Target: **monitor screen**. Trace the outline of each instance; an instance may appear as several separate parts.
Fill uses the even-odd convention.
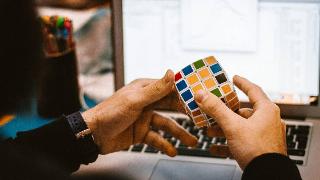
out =
[[[296,1],[292,2],[280,1],[234,0],[123,0],[124,61],[124,78],[126,84],[137,78],[160,78],[168,68],[177,72],[187,65],[199,59],[214,55],[226,71],[230,79],[236,74],[247,78],[262,87],[273,101],[282,103],[307,104],[318,96],[319,88],[319,2],[310,2]],[[241,101],[247,101],[246,96],[238,90]]]

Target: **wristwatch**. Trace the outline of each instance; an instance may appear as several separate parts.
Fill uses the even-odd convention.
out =
[[[97,157],[99,152],[98,146],[94,143],[94,139],[91,131],[87,126],[80,112],[76,112],[66,116],[66,118],[70,126],[72,131],[76,138],[77,143],[77,147],[80,153],[79,155],[83,161],[82,163],[87,164],[96,160]]]

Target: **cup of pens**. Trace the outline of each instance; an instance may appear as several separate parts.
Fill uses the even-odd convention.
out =
[[[81,107],[79,95],[78,73],[77,66],[77,62],[75,44],[73,39],[72,22],[69,18],[60,16],[43,16],[40,18],[43,38],[43,47],[44,57],[40,80],[37,95],[37,109],[40,116],[47,118],[51,118],[60,116],[64,114],[69,114],[73,112],[78,111]]]

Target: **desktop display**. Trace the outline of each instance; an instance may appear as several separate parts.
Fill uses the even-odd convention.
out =
[[[240,106],[239,100],[235,91],[233,85],[229,80],[226,73],[222,68],[218,61],[212,56],[199,60],[185,67],[179,72],[175,76],[175,81],[176,89],[179,95],[179,98],[189,116],[192,117],[193,121],[198,128],[214,125],[215,121],[213,119],[201,111],[197,105],[194,99],[194,94],[200,90],[206,90],[210,92],[220,98],[228,107],[234,111],[238,110]]]
[[[160,78],[167,69],[171,69],[175,72],[179,71],[182,64],[190,64],[196,59],[209,56],[213,53],[231,77],[237,74],[246,78],[260,86],[274,102],[289,104],[311,104],[313,97],[317,97],[319,93],[319,36],[320,12],[319,3],[315,1],[314,3],[302,1],[297,2],[281,0],[276,1],[268,0],[264,1],[252,0],[235,1],[215,0],[138,0],[123,0],[124,60],[124,77],[126,85],[136,78]],[[246,95],[240,91],[237,91],[239,99],[243,101],[248,101]]]

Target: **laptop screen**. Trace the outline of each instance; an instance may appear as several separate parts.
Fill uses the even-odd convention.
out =
[[[221,64],[230,78],[236,74],[243,76],[254,82],[263,88],[272,100],[276,102],[292,104],[309,104],[319,95],[319,3],[315,2],[262,1],[250,0],[200,0],[123,0],[124,60],[124,75],[125,85],[136,78],[160,78],[170,67],[175,73],[188,64],[205,57],[213,55]],[[246,96],[238,90],[239,97],[243,101],[247,101]]]

